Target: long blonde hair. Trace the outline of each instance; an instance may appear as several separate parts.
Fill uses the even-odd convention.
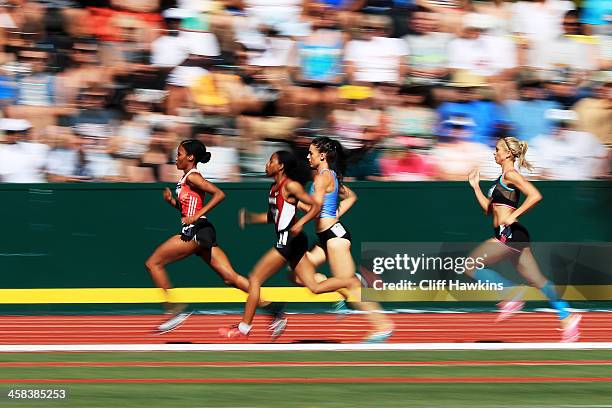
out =
[[[518,159],[518,163],[519,167],[523,167],[530,171],[534,168],[526,159],[526,153],[528,149],[528,143],[525,141],[521,141],[514,137],[506,137],[502,139],[510,152],[514,157],[514,158]]]

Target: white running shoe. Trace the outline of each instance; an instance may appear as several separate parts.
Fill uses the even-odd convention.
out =
[[[372,333],[366,337],[363,341],[365,343],[373,344],[382,343],[386,342],[393,334],[395,330],[391,329],[389,330],[381,331]]]
[[[276,315],[271,323],[268,327],[271,332],[271,336],[272,340],[275,340],[281,336],[284,332],[286,328],[288,321],[287,316],[283,313],[281,313]]]
[[[169,332],[177,328],[185,322],[189,316],[193,315],[193,311],[189,312],[179,313],[170,318],[158,326],[158,331],[161,333]]]

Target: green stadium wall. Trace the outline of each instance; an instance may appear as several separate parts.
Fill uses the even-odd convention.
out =
[[[152,288],[152,283],[142,264],[157,246],[180,229],[180,215],[161,198],[165,184],[0,184],[2,232],[0,236],[0,267],[3,288]],[[360,242],[478,242],[491,237],[491,219],[482,213],[467,183],[443,182],[358,182],[349,184],[359,196],[357,204],[343,219],[352,232],[354,257],[359,260]],[[520,220],[529,229],[533,242],[612,242],[612,181],[572,182],[551,181],[535,183],[545,199]],[[226,193],[226,199],[208,215],[216,227],[218,241],[239,273],[246,275],[258,259],[276,241],[273,229],[270,225],[252,226],[241,232],[237,224],[237,210],[243,206],[252,211],[266,211],[269,183],[228,183],[219,185]],[[224,284],[198,257],[192,257],[168,267],[173,284],[178,287],[220,287]],[[282,273],[270,279],[269,286],[287,286],[286,274]],[[577,277],[577,284],[593,283],[586,270],[586,276]],[[612,280],[598,275],[595,283],[610,284]],[[310,237],[315,237],[311,225],[307,230]],[[2,311],[15,309],[4,305]]]

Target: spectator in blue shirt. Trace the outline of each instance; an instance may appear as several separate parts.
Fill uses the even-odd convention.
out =
[[[612,0],[585,0],[582,6],[582,12],[580,22],[592,26],[593,34],[598,34],[601,28],[605,27],[612,17]]]
[[[446,121],[454,117],[462,117],[474,123],[473,130],[470,141],[485,144],[491,146],[495,144],[494,136],[499,125],[506,124],[507,119],[501,106],[492,101],[484,99],[479,91],[479,87],[476,83],[471,86],[466,86],[466,84],[455,84],[456,87],[454,100],[441,104],[437,111],[439,122],[437,132],[440,137],[449,137],[451,130]]]
[[[525,81],[519,85],[519,100],[508,100],[505,104],[509,120],[511,121],[514,129],[515,135],[518,139],[530,142],[532,139],[542,134],[549,134],[553,124],[551,120],[547,119],[546,114],[550,109],[561,109],[561,105],[555,101],[549,100],[545,100],[545,94],[542,85],[539,81]]]

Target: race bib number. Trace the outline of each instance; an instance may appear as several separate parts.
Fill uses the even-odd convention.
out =
[[[331,230],[336,236],[337,237],[342,237],[346,234],[346,230],[344,228],[341,224],[337,223],[338,224],[334,224],[331,228]]]
[[[282,248],[286,246],[288,241],[288,235],[289,235],[288,231],[282,231],[284,232],[280,232],[278,241],[277,242],[277,246],[278,248]]]

